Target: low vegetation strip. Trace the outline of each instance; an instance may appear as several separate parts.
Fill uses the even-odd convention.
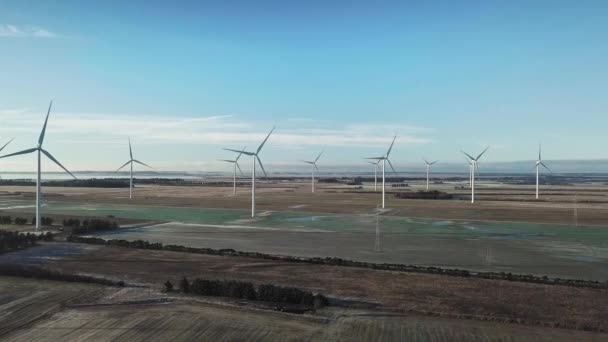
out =
[[[109,279],[75,274],[69,274],[36,266],[9,264],[0,264],[0,276],[10,276],[17,277],[41,279],[61,281],[85,283],[91,283],[110,286],[123,286],[125,285],[123,281],[114,281]]]
[[[82,221],[78,219],[70,218],[63,220],[63,226],[72,229],[71,232],[73,234],[85,234],[92,233],[98,231],[108,231],[115,230],[121,227],[115,222],[107,220],[97,219],[86,219]]]
[[[302,305],[308,308],[320,308],[328,305],[329,301],[324,295],[318,294],[291,287],[283,287],[270,284],[266,284],[260,285],[256,288],[253,283],[233,280],[209,280],[197,278],[190,282],[186,277],[183,277],[179,284],[179,290],[184,293],[189,293],[198,295],[226,297],[267,302],[297,305]],[[169,281],[164,284],[166,292],[170,292],[174,290],[173,284]]]
[[[211,255],[247,257],[280,261],[339,266],[365,268],[379,270],[445,275],[463,277],[471,277],[531,283],[600,289],[608,289],[608,281],[603,282],[588,280],[552,278],[546,276],[526,275],[498,272],[484,272],[426,266],[398,264],[361,262],[332,257],[321,258],[317,257],[300,257],[277,255],[254,252],[244,252],[227,249],[196,248],[177,245],[166,245],[140,240],[131,241],[114,239],[109,240],[93,237],[84,237],[72,235],[66,239],[70,242],[143,249],[158,250]]]
[[[454,197],[453,195],[448,193],[435,190],[427,191],[422,190],[415,192],[404,192],[396,193],[395,196],[396,198],[405,199],[425,199],[442,200],[453,199]]]
[[[27,248],[36,246],[38,240],[52,241],[53,237],[51,233],[41,234],[22,233],[0,230],[0,254],[7,252],[10,252]]]

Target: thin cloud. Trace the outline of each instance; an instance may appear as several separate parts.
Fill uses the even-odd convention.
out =
[[[55,33],[50,31],[50,30],[36,26],[20,26],[9,24],[0,24],[0,37],[5,38],[54,38],[59,36]]]
[[[49,123],[49,131],[53,131],[56,141],[86,144],[114,144],[129,136],[137,137],[142,144],[216,145],[229,146],[247,144],[258,144],[273,124],[239,120],[230,115],[217,115],[197,118],[189,117],[116,115],[97,114],[55,113]],[[389,145],[393,134],[397,132],[399,144],[422,144],[432,142],[425,134],[427,129],[383,124],[357,125],[321,123],[317,126],[311,125],[302,126],[291,122],[278,123],[272,139],[276,148],[292,148],[298,146],[374,147]],[[23,133],[38,134],[44,115],[38,113],[28,112],[3,118],[3,132],[17,136]]]

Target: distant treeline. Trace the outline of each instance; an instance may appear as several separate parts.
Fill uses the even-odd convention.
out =
[[[71,228],[71,234],[77,235],[80,234],[86,234],[93,233],[97,231],[109,231],[117,229],[121,227],[114,221],[105,220],[97,219],[86,219],[82,221],[78,219],[69,218],[63,220],[63,226],[66,227]]]
[[[51,233],[41,234],[22,233],[0,230],[0,254],[5,252],[9,252],[36,246],[37,244],[36,242],[40,240],[48,241],[52,241],[53,237]]]
[[[0,216],[0,224],[9,225],[7,224],[26,225],[28,222],[27,218],[17,217],[13,219],[11,216]],[[41,217],[41,222],[43,226],[49,226],[53,224],[53,219],[49,217]],[[30,221],[32,225],[36,225],[36,219],[34,216]]]
[[[454,196],[450,194],[436,190],[426,191],[421,190],[416,192],[404,192],[396,193],[395,196],[396,198],[405,199],[430,199],[439,200],[452,199]]]
[[[44,181],[43,184],[48,187],[80,187],[103,188],[129,188],[129,179],[121,178],[107,178],[99,179],[93,178],[91,179],[78,179],[58,180]],[[201,181],[194,181],[177,178],[134,178],[134,182],[140,185],[142,184],[151,185],[201,185]],[[0,186],[35,186],[35,181],[24,179],[17,180],[3,179],[0,182]]]
[[[260,285],[256,288],[253,283],[233,280],[208,280],[197,278],[191,282],[184,276],[179,283],[179,290],[184,293],[190,293],[198,295],[226,297],[269,302],[291,304],[317,308],[323,307],[328,305],[328,300],[325,296],[291,287],[284,287],[267,284]],[[164,285],[166,291],[173,291],[173,284],[168,280]]]
[[[36,266],[28,265],[4,264],[0,264],[0,275],[5,276],[9,276],[29,278],[52,280],[61,281],[73,282],[90,283],[113,286],[123,286],[125,285],[124,281],[115,281],[103,278],[99,278],[90,276],[74,274],[69,274]]]
[[[227,249],[196,248],[177,245],[166,245],[140,240],[131,241],[114,239],[108,240],[92,237],[69,236],[67,241],[72,242],[145,249],[160,250],[200,254],[245,257],[291,262],[354,267],[381,270],[444,275],[463,277],[469,277],[543,284],[602,289],[608,289],[608,281],[604,282],[589,280],[550,278],[546,276],[525,275],[500,272],[484,272],[426,266],[408,265],[404,264],[376,263],[349,260],[332,257],[321,258],[317,257],[300,257],[276,255],[254,252],[244,252]]]

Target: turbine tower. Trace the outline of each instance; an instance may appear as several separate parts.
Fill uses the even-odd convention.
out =
[[[471,189],[472,183],[472,167],[473,165],[471,161],[466,157],[465,158],[469,166],[469,186]]]
[[[318,172],[319,170],[316,163],[318,163],[317,162],[323,153],[323,150],[317,157],[314,161],[307,161],[303,160],[304,164],[305,163],[311,164],[312,172],[311,170],[312,176],[312,193],[316,192],[315,191],[315,168]]]
[[[539,197],[539,182],[540,166],[542,166],[550,172],[552,172],[544,163],[542,160],[541,155],[541,146],[539,143],[539,150],[538,159],[536,162],[536,199],[540,198]]]
[[[439,161],[428,162],[425,158],[426,168],[426,191],[430,190],[429,189],[429,181],[430,169],[432,165],[438,162]]]
[[[242,176],[243,174],[243,173],[238,162],[239,158],[241,157],[242,153],[239,153],[236,159],[232,160],[220,159],[220,161],[231,163],[233,164],[233,195],[236,195],[236,173],[237,167],[240,172]],[[244,150],[246,149],[246,145],[243,149]]]
[[[0,158],[4,158],[37,152],[37,170],[36,193],[36,231],[41,231],[41,155],[43,154],[69,174],[75,179],[77,178],[69,171],[56,159],[47,151],[42,148],[49,116],[53,102],[51,100],[47,113],[43,127],[38,140],[38,144],[36,147],[17,152],[2,156]]]
[[[373,165],[374,165],[374,191],[377,191],[377,172],[379,164],[379,161],[375,162],[371,162],[369,161],[367,162]]]
[[[256,159],[265,175],[267,175],[262,163],[259,157],[259,153],[260,153],[264,145],[276,127],[273,127],[261,144],[259,146],[255,152],[248,152],[244,150],[236,150],[224,148],[226,150],[242,154],[247,155],[252,157],[252,184],[251,213],[251,217],[255,217],[255,181]]]
[[[133,156],[132,148],[130,138],[129,136],[129,146],[130,160],[126,162],[126,163],[116,170],[116,172],[120,171],[122,169],[126,166],[130,164],[130,173],[129,194],[129,199],[132,199],[133,181],[133,163],[137,163],[152,169],[150,166],[140,161],[134,159]]]
[[[488,150],[489,146],[488,146],[475,158],[463,151],[460,151],[467,156],[469,159],[471,170],[471,203],[474,203],[475,197],[475,172],[479,170],[478,166],[478,162],[482,155]]]
[[[378,157],[374,157],[364,158],[366,159],[370,159],[377,160],[377,164],[378,163],[382,162],[382,168],[381,166],[382,174],[382,209],[386,208],[385,207],[385,165],[387,161],[392,170],[395,175],[397,175],[397,174],[392,164],[389,159],[389,156],[394,144],[395,140],[396,140],[396,136],[394,136],[394,138],[386,154],[382,156]]]

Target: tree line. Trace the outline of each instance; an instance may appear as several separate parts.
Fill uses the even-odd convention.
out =
[[[37,266],[28,265],[6,264],[0,264],[0,275],[5,276],[9,276],[29,278],[42,279],[73,282],[90,283],[112,286],[123,286],[125,285],[124,281],[115,281],[104,278],[100,278],[84,275],[64,273],[60,271],[51,270]]]
[[[552,278],[545,276],[515,274],[508,272],[492,272],[472,271],[461,269],[447,268],[401,264],[379,263],[356,261],[333,257],[300,257],[277,255],[255,252],[236,251],[232,249],[218,249],[189,247],[178,245],[164,245],[160,243],[151,243],[147,241],[139,240],[132,241],[115,239],[109,240],[93,237],[68,236],[67,241],[72,242],[84,243],[144,249],[161,250],[199,254],[256,258],[289,262],[364,268],[370,269],[432,274],[465,277],[471,277],[532,283],[602,289],[608,289],[608,281],[604,282],[589,280]]]
[[[14,251],[27,248],[32,247],[37,245],[37,241],[41,240],[48,241],[52,241],[53,237],[51,233],[41,234],[22,233],[9,231],[0,230],[0,254],[2,253]]]
[[[98,231],[109,231],[118,229],[119,225],[114,221],[98,219],[86,219],[82,221],[78,219],[71,218],[63,220],[63,226],[72,228],[71,232],[73,235],[84,234],[92,233]]]
[[[248,282],[233,280],[209,280],[198,278],[190,281],[184,276],[179,283],[179,290],[183,293],[189,293],[198,295],[226,297],[250,300],[298,305],[302,305],[309,308],[320,308],[328,305],[329,301],[324,295],[318,294],[292,287],[283,287],[270,284],[264,284],[257,287],[252,283]],[[173,284],[168,280],[164,285],[167,292],[174,291]]]
[[[0,224],[5,224],[5,225],[9,224],[24,225],[28,224],[28,220],[26,218],[18,217],[14,218],[14,219],[10,216],[0,216]],[[49,217],[41,217],[41,222],[43,226],[49,226],[53,224],[53,219]],[[34,216],[30,221],[32,225],[36,225],[36,219]]]

